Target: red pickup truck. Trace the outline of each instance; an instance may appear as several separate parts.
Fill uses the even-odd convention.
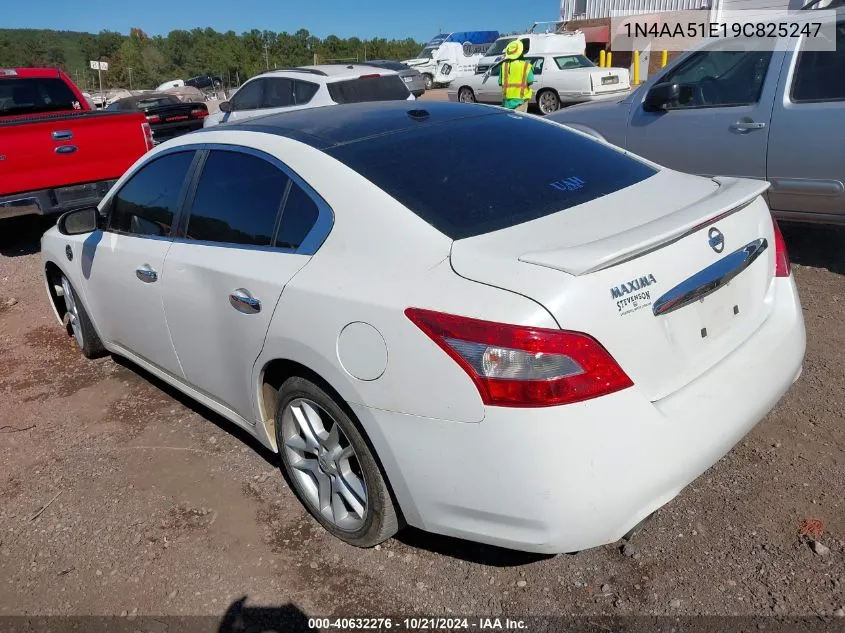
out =
[[[73,208],[96,205],[119,177],[140,157],[153,146],[152,134],[143,112],[94,112],[79,90],[64,73],[56,69],[21,68],[17,69],[0,69],[0,219],[29,214],[57,214]]]

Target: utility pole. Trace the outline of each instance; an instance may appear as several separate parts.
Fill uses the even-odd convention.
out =
[[[269,64],[268,49],[269,47],[266,41],[264,43],[264,48],[265,64],[266,70],[269,70]]]
[[[128,67],[129,78],[130,92],[132,91],[132,67]]]

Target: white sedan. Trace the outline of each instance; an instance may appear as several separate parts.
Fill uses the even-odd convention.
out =
[[[531,88],[533,93],[531,103],[536,104],[545,115],[559,110],[562,104],[568,104],[602,100],[614,97],[621,97],[630,92],[629,70],[622,68],[603,68],[596,65],[583,55],[575,54],[548,54],[525,57],[533,65],[535,81]],[[498,82],[502,62],[494,65],[485,73],[461,77],[451,84],[448,96],[451,101],[488,103],[502,105],[502,90]]]
[[[701,178],[665,169],[556,123],[495,108],[431,102],[422,107],[395,101],[317,108],[204,130],[169,141],[146,154],[120,179],[98,207],[68,213],[42,237],[45,284],[57,317],[89,358],[104,352],[124,356],[234,422],[276,452],[302,503],[330,533],[357,546],[374,546],[408,524],[430,531],[531,552],[571,552],[616,541],[714,464],[770,411],[799,375],[806,345],[802,312],[783,240],[762,196],[767,183],[729,178]],[[506,161],[527,147],[543,156],[543,161]]]

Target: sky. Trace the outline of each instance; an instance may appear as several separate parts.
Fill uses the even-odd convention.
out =
[[[94,32],[106,29],[127,33],[131,27],[137,27],[152,35],[163,35],[172,30],[210,27],[220,31],[232,30],[238,33],[254,29],[294,32],[303,27],[321,39],[332,34],[342,37],[358,36],[364,39],[379,37],[404,39],[409,36],[423,42],[441,31],[492,30],[507,32],[524,29],[536,21],[554,20],[559,16],[560,0],[317,0],[297,2],[293,0],[210,0],[204,1],[145,0],[141,2],[116,2],[112,0],[38,0],[31,2],[0,0],[2,6],[2,28],[42,28]]]

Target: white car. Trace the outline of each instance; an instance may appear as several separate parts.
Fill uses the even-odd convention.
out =
[[[222,123],[229,123],[280,112],[356,102],[391,100],[416,100],[398,73],[392,70],[357,64],[326,64],[271,71],[255,76],[239,87],[229,101],[220,104],[219,111],[206,117],[203,127],[212,127]]]
[[[544,115],[555,112],[564,104],[595,101],[624,96],[630,92],[629,70],[622,68],[603,68],[597,66],[582,54],[563,54],[528,55],[524,58],[531,62],[534,70],[535,82],[531,87],[533,94],[531,103],[536,104]],[[498,82],[501,62],[490,67],[486,73],[463,77],[451,85],[448,95],[451,101],[488,103],[502,105],[502,89]]]
[[[69,212],[42,239],[45,282],[55,313],[88,357],[107,351],[129,359],[240,426],[280,456],[303,505],[334,535],[357,546],[374,546],[406,523],[429,531],[532,552],[570,552],[617,541],[716,462],[769,412],[800,374],[806,344],[803,317],[784,242],[762,196],[765,182],[691,176],[665,169],[559,124],[494,107],[431,102],[421,106],[396,102],[311,109],[198,131],[148,151],[112,188],[98,208]],[[507,161],[529,146],[543,161]]]

